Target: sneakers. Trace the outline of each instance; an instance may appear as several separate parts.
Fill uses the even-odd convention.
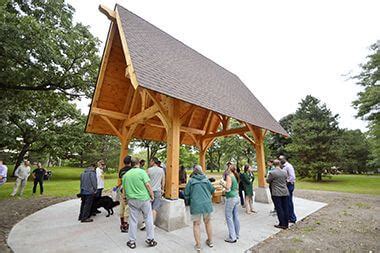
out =
[[[237,241],[237,239],[233,240],[232,240],[228,238],[228,239],[223,240],[228,243],[236,243]]]
[[[128,233],[129,229],[129,224],[127,223],[122,223],[124,224],[120,225],[120,229],[122,233]]]
[[[206,245],[211,248],[214,246],[212,241],[211,241],[207,239],[206,241]]]

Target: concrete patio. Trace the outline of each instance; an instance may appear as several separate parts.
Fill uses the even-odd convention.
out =
[[[102,208],[102,213],[95,217],[95,222],[83,224],[77,221],[80,201],[76,199],[60,203],[41,210],[27,217],[13,227],[8,238],[8,244],[15,253],[40,252],[121,252],[131,251],[137,252],[194,252],[192,227],[190,226],[171,232],[167,232],[158,228],[155,231],[155,238],[159,244],[154,248],[147,248],[144,243],[145,237],[145,232],[138,231],[137,248],[132,251],[125,245],[129,234],[120,233],[119,226],[118,207],[115,208],[115,214],[109,218],[105,217],[105,212]],[[201,252],[243,252],[274,234],[279,233],[279,229],[273,227],[277,222],[277,217],[270,215],[269,211],[274,208],[272,204],[255,203],[255,208],[259,213],[252,215],[246,215],[241,207],[239,211],[241,225],[240,240],[235,244],[230,244],[223,242],[227,234],[227,229],[224,218],[224,204],[214,204],[213,224],[214,246],[211,250],[203,243]],[[295,209],[299,221],[318,210],[326,205],[325,203],[317,202],[299,198],[295,198]],[[202,226],[202,242],[207,238]],[[38,250],[34,247],[38,244]]]

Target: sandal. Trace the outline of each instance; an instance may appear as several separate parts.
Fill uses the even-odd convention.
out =
[[[151,247],[155,247],[157,244],[157,242],[153,239],[148,239],[145,241],[148,246]]]
[[[136,248],[136,243],[133,241],[128,241],[126,244],[129,248],[134,249]]]
[[[212,241],[211,241],[207,239],[206,241],[206,245],[211,248],[214,246]]]
[[[194,248],[197,252],[201,252],[201,247],[197,245],[195,245]]]

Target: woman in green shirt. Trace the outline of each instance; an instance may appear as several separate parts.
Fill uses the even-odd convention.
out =
[[[224,176],[225,183],[221,183],[225,189],[226,194],[225,216],[227,224],[229,235],[225,240],[226,242],[231,243],[236,243],[238,238],[239,238],[240,224],[238,216],[238,207],[240,203],[238,193],[238,185],[239,177],[237,173],[235,165],[229,165],[226,170]]]
[[[240,179],[242,183],[244,189],[245,195],[245,201],[246,213],[249,214],[255,213],[255,211],[253,209],[253,186],[252,186],[254,178],[250,171],[251,169],[251,167],[247,163],[244,167],[244,173],[242,173]]]

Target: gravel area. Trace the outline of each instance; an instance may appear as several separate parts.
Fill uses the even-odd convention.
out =
[[[252,248],[251,252],[380,252],[380,197],[373,195],[354,194],[346,193],[305,190],[295,190],[295,196],[307,199],[328,203],[328,205],[319,211],[309,216],[287,230],[282,231]]]

